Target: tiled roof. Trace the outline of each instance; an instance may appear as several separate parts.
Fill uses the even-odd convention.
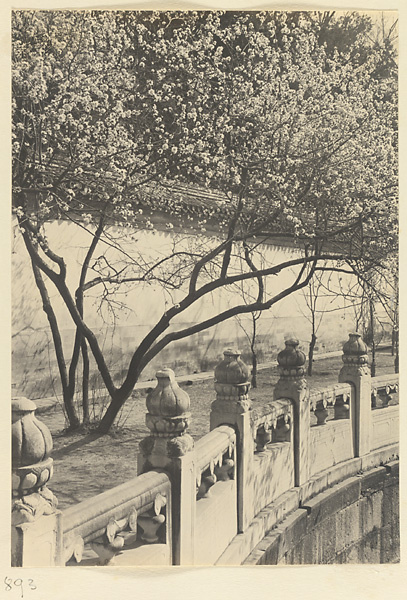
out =
[[[140,187],[136,187],[127,195],[127,202],[140,209],[151,221],[163,224],[170,222],[181,229],[194,221],[207,220],[207,228],[213,232],[219,232],[220,216],[226,217],[233,212],[237,200],[224,192],[193,184],[188,184],[164,180],[159,182],[149,182]],[[271,239],[275,234],[277,245],[292,246],[293,235],[287,231],[287,221],[281,222],[281,216],[277,216],[273,219],[272,228],[273,233],[267,232]],[[255,198],[249,198],[246,202],[247,217],[256,216],[259,223],[264,219],[265,224],[270,214],[270,208],[268,203],[262,203]],[[75,211],[92,212],[98,210],[98,205],[83,199],[79,199]],[[62,173],[69,166],[61,160],[47,167],[47,171],[55,177]],[[326,216],[329,221],[324,224],[326,229],[335,230],[338,225],[338,216],[334,211]],[[305,229],[310,233],[314,232],[315,222],[313,214],[303,214]],[[341,239],[335,238],[330,240],[330,245],[338,242],[340,246],[348,242],[346,234]],[[95,169],[91,166],[88,174],[94,174]],[[69,177],[74,181],[74,175]],[[344,218],[342,225],[346,224]]]

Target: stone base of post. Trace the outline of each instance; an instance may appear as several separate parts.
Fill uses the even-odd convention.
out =
[[[43,515],[33,522],[27,522],[16,525],[12,525],[11,537],[12,547],[12,558],[11,562],[12,566],[33,567],[63,566],[62,519],[62,514],[59,510],[54,513],[49,515]]]

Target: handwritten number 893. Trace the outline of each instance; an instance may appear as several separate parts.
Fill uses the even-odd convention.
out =
[[[6,576],[4,580],[5,586],[5,590],[10,591],[13,589],[20,589],[20,597],[23,598],[24,596],[24,584],[28,585],[28,589],[33,590],[37,589],[32,579],[28,579],[25,583],[23,579],[19,578],[14,580]]]

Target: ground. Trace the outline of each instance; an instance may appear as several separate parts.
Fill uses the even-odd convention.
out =
[[[150,433],[145,425],[146,403],[145,405],[146,389],[136,391],[126,404],[117,421],[117,425],[111,434],[102,436],[81,433],[69,434],[64,433],[65,421],[60,404],[56,404],[46,409],[42,408],[37,416],[48,426],[53,436],[54,448],[52,455],[54,462],[54,474],[49,486],[55,494],[62,509],[123,483],[137,475],[137,458],[139,442]],[[191,401],[191,421],[189,432],[196,440],[209,432],[209,420],[210,406],[215,397],[213,379],[204,381],[185,382],[181,385],[188,391]],[[337,382],[338,374],[342,365],[341,356],[315,360],[313,376],[308,378],[310,388],[326,387]],[[271,400],[273,387],[278,378],[278,372],[275,366],[258,371],[258,388],[250,390],[253,408]],[[394,372],[394,359],[389,350],[384,349],[377,355],[377,375]],[[100,410],[96,404],[94,410]]]

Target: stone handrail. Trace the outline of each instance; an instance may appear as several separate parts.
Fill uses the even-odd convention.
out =
[[[379,388],[386,385],[391,386],[398,386],[399,380],[399,374],[395,373],[388,373],[390,374],[379,375],[381,376],[372,377],[371,380],[372,388]]]
[[[253,438],[256,443],[256,452],[263,451],[267,444],[273,441],[288,441],[287,435],[291,427],[293,416],[293,410],[292,403],[290,399],[281,398],[270,402],[260,407],[250,410],[250,416]]]
[[[371,379],[371,405],[373,409],[383,407],[387,407],[390,401],[392,400],[398,403],[397,393],[399,388],[399,374],[386,374],[384,375],[378,376]],[[392,395],[396,395],[393,398]]]
[[[351,384],[345,383],[339,383],[329,387],[313,389],[310,394],[310,408],[314,413],[317,419],[317,425],[325,425],[328,414],[327,407],[334,407],[334,419],[340,419],[349,418],[350,403],[352,391],[352,387]]]
[[[158,530],[166,521],[165,506],[170,498],[171,485],[167,474],[151,471],[114,488],[66,509],[63,513],[63,564],[73,557],[77,563],[81,562],[84,545],[90,542],[92,549],[99,555],[101,564],[107,564],[120,551],[137,542],[150,543],[159,541]]]
[[[256,426],[265,422],[275,423],[279,418],[283,418],[290,415],[291,411],[291,401],[288,399],[281,398],[283,399],[274,400],[260,407],[256,407],[250,411],[250,416],[253,426]]]
[[[346,402],[350,399],[351,389],[351,385],[346,383],[339,383],[329,387],[323,388],[314,388],[310,393],[310,399],[311,409],[314,410],[318,403],[324,403],[325,406],[334,406],[337,400],[343,396]]]
[[[196,442],[195,447],[195,472],[197,492],[197,498],[207,497],[209,489],[219,480],[225,480],[233,477],[235,464],[235,456],[236,434],[233,428],[229,426],[219,426]]]
[[[211,463],[219,465],[225,452],[227,451],[231,457],[235,446],[236,438],[236,434],[233,428],[229,426],[219,426],[198,440],[195,445],[196,461],[196,470],[201,472],[205,470]]]

